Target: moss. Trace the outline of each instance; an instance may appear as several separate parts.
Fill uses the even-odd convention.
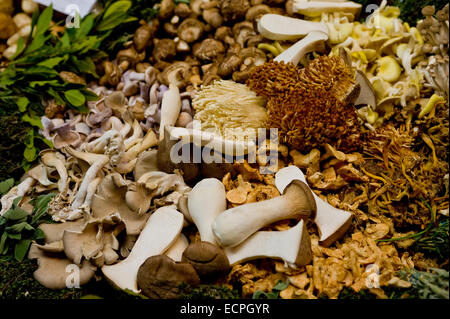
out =
[[[45,288],[33,278],[33,273],[37,268],[36,262],[27,259],[21,262],[13,260],[0,259],[0,299],[75,299],[81,297],[82,293],[82,289],[75,289],[53,290]]]
[[[200,285],[194,288],[187,285],[182,285],[179,287],[181,292],[180,291],[179,299],[195,299],[199,300],[212,299],[240,299],[241,297],[239,292],[235,289],[230,289],[224,286],[212,285]]]
[[[33,277],[33,272],[38,268],[35,260],[26,259],[21,262],[14,260],[4,258],[0,260],[0,299],[80,299],[87,295],[86,299],[92,299],[92,296],[100,297],[102,299],[118,299],[122,300],[129,299],[142,299],[141,296],[131,294],[124,291],[112,288],[104,279],[97,281],[93,280],[89,283],[79,289],[69,289],[57,290],[47,289],[36,281]]]
[[[23,160],[23,153],[25,148],[24,141],[27,135],[27,130],[29,130],[29,126],[20,120],[19,116],[15,114],[11,115],[6,115],[0,114],[0,152],[1,156],[0,165],[0,181],[13,177],[17,181],[24,172],[21,164]]]

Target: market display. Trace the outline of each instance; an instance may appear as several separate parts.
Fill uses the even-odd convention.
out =
[[[364,1],[316,0],[99,0],[88,15],[68,17],[32,0],[0,0],[0,198],[0,298],[149,298],[153,299],[242,298],[324,299],[449,298],[449,161],[449,5],[441,1],[420,8],[422,16],[416,21],[405,22],[396,1],[381,1],[369,15]],[[24,269],[20,277],[13,270]]]

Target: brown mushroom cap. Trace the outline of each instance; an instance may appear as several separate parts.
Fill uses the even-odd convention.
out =
[[[210,278],[213,276],[218,276],[226,274],[230,269],[230,265],[227,257],[222,249],[208,242],[196,242],[189,245],[183,253],[182,258],[182,262],[190,263],[194,268],[200,277],[201,278]]]
[[[155,44],[153,52],[153,57],[158,61],[170,60],[171,59],[175,56],[177,52],[176,49],[176,45],[174,41],[175,40],[170,39],[166,38],[168,39],[159,39]]]
[[[161,20],[169,19],[172,15],[175,8],[175,4],[174,0],[162,0],[158,11],[158,18],[163,19]]]
[[[181,18],[185,18],[191,15],[192,11],[188,4],[182,2],[177,4],[174,11],[175,15],[179,16]]]
[[[202,15],[203,19],[209,24],[213,27],[216,28],[220,27],[223,24],[224,20],[222,16],[221,16],[218,8],[208,8],[210,9],[203,10]]]
[[[225,20],[225,21],[229,21],[244,20],[246,12],[250,7],[250,2],[247,0],[222,0],[221,3],[220,7],[221,13]]]
[[[225,46],[220,41],[213,39],[206,39],[199,43],[195,44],[193,48],[193,50],[194,56],[201,60],[207,61],[211,61],[219,55],[224,53],[225,51]]]
[[[185,62],[178,61],[171,64],[164,68],[163,72],[158,74],[158,81],[168,86],[172,84],[176,85],[179,89],[186,87],[191,74],[190,70],[191,66],[189,63]]]
[[[179,286],[184,283],[194,286],[200,284],[200,280],[193,266],[188,263],[179,263],[175,262],[170,258],[164,255],[159,255],[148,258],[140,267],[137,276],[137,282],[138,286],[142,291],[144,295],[154,299],[173,299],[178,297],[179,291]]]
[[[197,41],[202,35],[205,28],[204,24],[200,21],[196,19],[192,18],[187,18],[182,22],[178,28],[178,32],[177,33],[180,39],[184,40],[185,42],[190,43]]]

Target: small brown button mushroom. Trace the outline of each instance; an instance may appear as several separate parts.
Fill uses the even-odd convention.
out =
[[[184,3],[178,3],[175,8],[174,13],[181,18],[185,18],[191,15],[192,11],[188,4]]]
[[[203,0],[191,0],[190,3],[190,7],[193,16],[197,16],[201,15],[202,11],[201,5],[203,4]]]
[[[238,23],[234,25],[232,29],[235,41],[242,47],[246,47],[246,41],[251,37],[256,35],[253,24],[251,22],[247,21],[243,21]]]
[[[199,43],[195,44],[193,48],[193,52],[194,56],[201,60],[208,61],[212,60],[218,56],[219,55],[224,53],[225,51],[225,47],[221,42],[214,39],[206,39]]]
[[[264,4],[260,4],[250,8],[247,12],[245,18],[246,21],[252,21],[252,22],[258,19],[263,15],[271,13],[271,8],[268,6]]]
[[[136,30],[133,39],[133,41],[137,51],[141,51],[145,49],[150,43],[149,42],[153,35],[154,35],[153,28],[148,24],[144,21],[140,21],[141,26]]]
[[[177,35],[178,30],[177,25],[174,24],[169,22],[165,22],[163,26],[164,30],[169,36],[176,37]]]
[[[161,39],[157,41],[156,41],[153,52],[153,56],[157,62],[158,61],[169,60],[173,58],[176,54],[176,46],[175,42],[171,39]]]
[[[247,0],[223,0],[220,7],[222,16],[224,17],[225,21],[231,21],[244,20],[246,12],[250,7],[250,2]]]
[[[191,43],[197,41],[202,35],[205,28],[204,24],[200,21],[196,19],[192,18],[188,18],[183,21],[178,28],[177,35],[178,33],[179,38],[187,42],[187,43]]]
[[[162,0],[159,7],[158,14],[158,18],[162,19],[160,20],[165,20],[171,18],[173,14],[173,12],[175,8],[175,4],[174,0]]]
[[[202,16],[205,21],[213,27],[216,28],[220,27],[223,24],[224,20],[222,16],[221,16],[218,8],[211,8],[203,11]]]
[[[184,53],[186,53],[190,51],[190,47],[185,41],[178,39],[177,37],[178,41],[176,41],[176,48],[177,52]]]
[[[217,29],[215,33],[214,38],[218,40],[225,41],[226,37],[231,37],[232,35],[231,28],[227,26],[222,26],[218,28]]]
[[[179,263],[175,262],[170,258],[164,255],[159,255],[148,258],[140,267],[137,276],[137,283],[143,294],[154,299],[173,299],[178,297],[179,291],[179,286],[184,283],[194,287],[200,284],[200,279],[193,266],[188,263]]]
[[[5,13],[1,12],[0,13],[0,39],[5,40],[11,37],[16,31],[15,25],[11,16]]]
[[[193,266],[200,278],[211,278],[214,276],[218,276],[226,274],[230,269],[230,265],[227,257],[222,249],[208,242],[196,242],[189,245],[183,253],[182,258],[182,262],[188,263]]]
[[[181,89],[181,88],[185,88],[187,84],[190,77],[190,69],[191,65],[188,63],[179,61],[165,67],[163,71],[157,77],[159,82],[168,86],[168,85],[173,84],[177,86]]]
[[[233,72],[237,71],[242,62],[241,56],[233,54],[232,55],[228,55],[222,62],[219,66],[217,74],[222,77],[226,77],[233,73]]]
[[[142,61],[145,57],[145,52],[143,52],[139,54],[136,50],[134,46],[131,46],[118,52],[116,59],[117,59],[117,62],[122,70],[124,71]]]

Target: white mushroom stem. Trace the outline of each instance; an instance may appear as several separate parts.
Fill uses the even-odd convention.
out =
[[[143,136],[143,131],[138,121],[136,120],[134,120],[132,126],[133,134],[128,138],[124,140],[125,150],[127,150],[139,142],[139,141]]]
[[[216,245],[216,241],[211,226],[217,216],[226,210],[226,191],[222,182],[214,178],[203,179],[203,180],[196,184],[194,188],[188,193],[188,207],[190,216],[197,227],[202,241],[211,243]]]
[[[54,167],[57,171],[59,175],[58,188],[59,192],[63,192],[65,190],[68,180],[68,174],[67,170],[65,166],[65,157],[61,153],[50,150],[46,150],[41,152],[41,160],[43,164],[50,167]]]
[[[324,42],[328,40],[328,36],[326,33],[318,31],[312,31],[304,38],[293,45],[288,49],[284,51],[275,58],[274,61],[280,62],[282,61],[286,63],[290,62],[297,65],[304,56],[308,53],[322,49]]]
[[[22,197],[27,194],[30,189],[32,188],[36,181],[34,178],[30,177],[26,177],[19,185],[15,186],[9,190],[9,192],[3,196],[2,196],[1,200],[2,208],[0,212],[0,216],[1,216],[13,206],[13,204],[14,200],[18,197]]]
[[[324,0],[320,1],[314,0],[294,0],[293,11],[300,14],[311,17],[321,17],[322,13],[341,12],[351,13],[355,16],[359,15],[362,9],[362,5],[351,1],[330,1]]]
[[[132,251],[126,259],[114,265],[102,267],[102,272],[108,280],[121,289],[128,289],[134,292],[139,293],[137,285],[137,274],[140,266],[144,263],[147,258],[157,255],[163,254],[177,239],[181,232],[183,224],[183,215],[172,207],[162,207],[155,211],[150,217],[136,242],[133,247]]]
[[[173,245],[169,247],[165,254],[166,255],[176,262],[181,262],[182,256],[182,255],[185,250],[189,245],[189,243],[186,237],[182,234],[180,234],[180,235]]]
[[[160,136],[158,139],[163,140],[164,136],[163,132],[165,126],[171,126],[175,125],[179,115],[181,108],[181,100],[179,90],[176,85],[171,84],[168,90],[164,93],[161,106]]]
[[[81,207],[86,198],[89,186],[97,176],[98,173],[110,160],[108,156],[100,154],[89,153],[77,151],[69,147],[65,147],[64,150],[72,156],[85,161],[89,163],[90,166],[85,175],[79,189],[71,206],[71,210],[76,210]]]
[[[313,22],[284,16],[276,14],[265,14],[258,22],[257,27],[260,34],[266,38],[272,40],[293,40],[304,37],[313,31],[320,31],[328,35],[329,34],[329,30],[326,24],[322,22]]]
[[[313,192],[313,194],[317,207],[317,213],[314,221],[318,228],[320,236],[320,244],[324,246],[328,246],[338,239],[343,236],[350,226],[352,219],[352,214],[349,212],[335,208],[323,200]],[[275,185],[280,192],[283,192],[287,185],[294,180],[298,180],[307,183],[303,173],[297,166],[290,166],[282,169],[275,174]]]
[[[280,220],[293,219],[306,219],[315,217],[316,204],[311,191],[305,183],[298,181],[293,181],[285,190],[282,196],[276,197],[272,199],[259,202],[246,204],[226,210],[215,219],[212,226],[213,231],[219,243],[224,247],[232,247],[239,244],[258,230]]]
[[[181,128],[177,127],[168,127],[168,130],[172,139],[177,140],[181,139],[185,143],[194,143],[196,146],[201,147],[205,146],[210,149],[214,149],[218,153],[235,156],[242,156],[256,151],[256,146],[255,142],[250,140],[246,142],[230,140],[221,137],[209,132],[199,130],[194,127],[194,129]]]
[[[246,261],[263,258],[282,259],[290,268],[295,268],[309,264],[312,258],[311,245],[310,237],[306,228],[306,224],[302,219],[296,226],[284,231],[258,231],[241,244],[235,247],[228,247],[224,249],[231,266],[242,263]]]

